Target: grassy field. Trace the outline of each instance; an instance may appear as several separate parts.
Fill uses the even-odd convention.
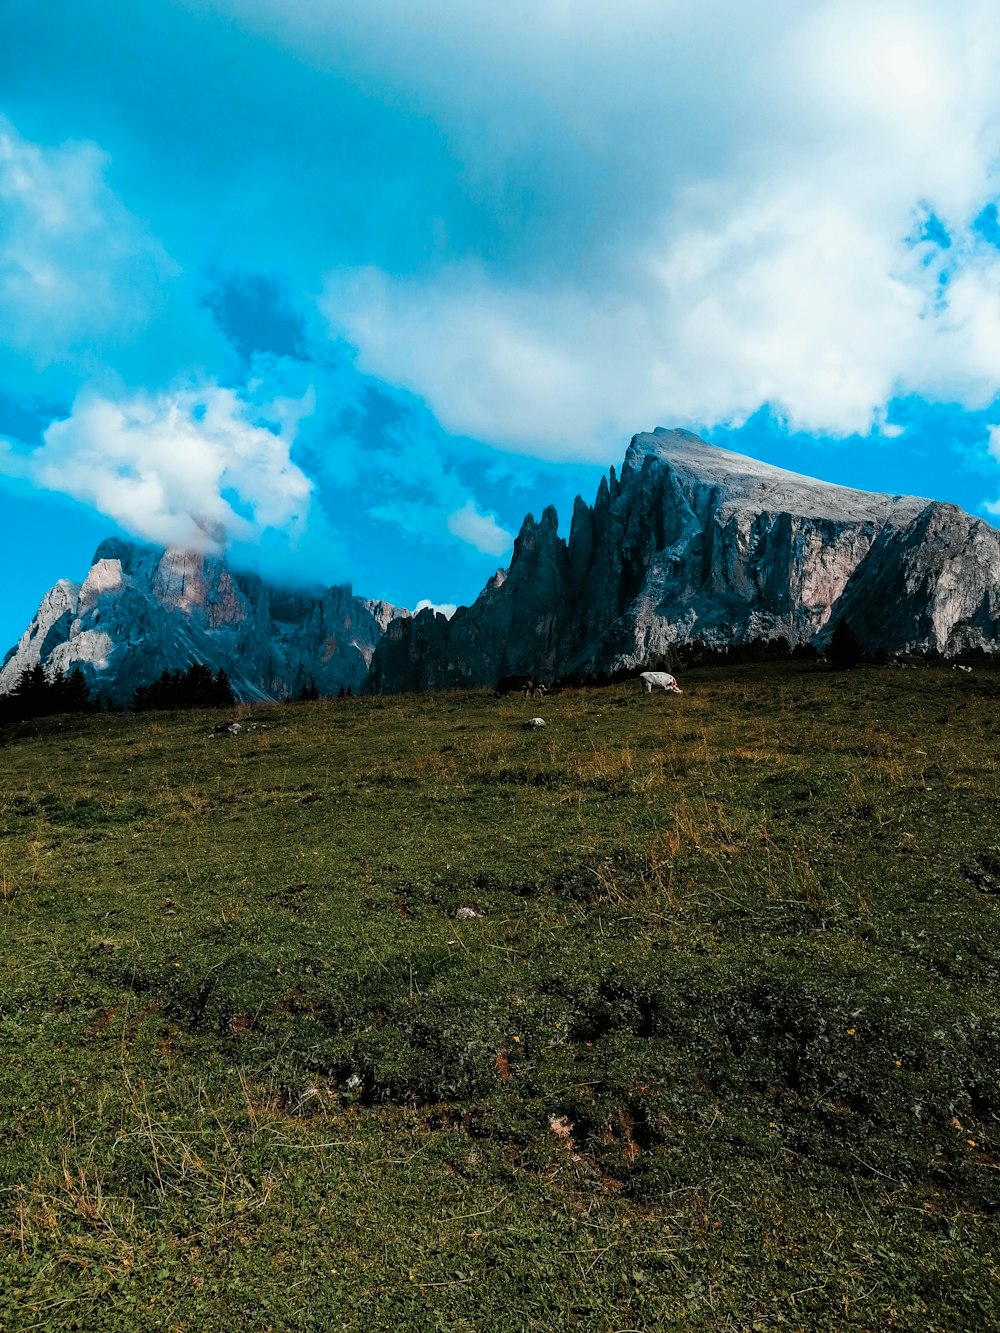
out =
[[[1000,1327],[996,1220],[1000,1186],[1000,787],[1000,675],[930,670],[829,672],[794,664],[686,675],[684,697],[642,697],[632,686],[566,693],[539,703],[471,695],[369,698],[240,710],[241,735],[211,736],[218,714],[118,715],[52,720],[0,733],[0,1328],[12,1330],[651,1329],[988,1329]],[[541,713],[545,730],[522,731],[524,717]]]

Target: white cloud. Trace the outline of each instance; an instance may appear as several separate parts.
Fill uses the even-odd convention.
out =
[[[108,159],[93,142],[73,142],[45,148],[24,139],[0,116],[0,298],[4,311],[3,340],[42,363],[111,329],[119,339],[148,316],[159,303],[158,284],[178,271],[161,248],[103,180]]]
[[[469,500],[459,509],[449,514],[447,522],[448,530],[454,535],[467,542],[482,552],[499,556],[506,553],[512,545],[514,536],[499,524],[494,515],[481,513],[474,501]]]
[[[454,615],[457,609],[457,604],[449,603],[437,603],[429,599],[424,598],[418,601],[412,612],[414,616],[424,609],[430,609],[438,613],[443,614],[448,620]]]
[[[55,422],[45,432],[43,444],[21,461],[37,485],[70,495],[93,506],[136,535],[158,543],[213,548],[230,539],[248,540],[277,527],[293,532],[305,524],[313,484],[290,459],[290,450],[303,404],[272,403],[266,412],[247,403],[232,390],[210,385],[200,391],[186,389],[155,396],[142,395],[116,400],[92,394],[80,396],[69,419]],[[259,424],[260,418],[282,421],[280,434]]]
[[[323,304],[333,327],[356,343],[361,368],[424,395],[446,427],[528,452],[601,458],[627,434],[657,424],[739,422],[767,402],[798,429],[844,434],[877,428],[891,397],[910,392],[982,409],[1000,390],[1000,254],[972,225],[983,207],[1000,196],[1000,22],[988,4],[958,0],[945,11],[927,0],[713,5],[697,16],[676,7],[636,3],[609,25],[606,6],[568,1],[540,13],[525,40],[528,9],[516,3],[499,19],[446,0],[416,19],[391,2],[379,7],[379,22],[394,35],[379,49],[363,16],[333,23],[320,5],[300,5],[281,30],[286,40],[352,52],[390,80],[408,81],[453,137],[473,191],[514,188],[531,142],[546,168],[531,178],[566,184],[565,197],[527,211],[516,254],[450,261],[407,278],[375,267],[330,273]],[[952,240],[947,249],[918,233],[932,212]],[[459,55],[478,77],[449,82],[448,72]],[[573,244],[553,252],[560,211]],[[584,198],[573,179],[593,179],[598,189]],[[491,115],[502,127],[491,137],[482,127]]]

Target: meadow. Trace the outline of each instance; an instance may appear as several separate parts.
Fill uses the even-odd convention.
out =
[[[683,697],[642,696],[634,684],[565,692],[540,702],[466,694],[360,698],[231,710],[241,734],[213,735],[220,713],[106,714],[7,726],[0,733],[0,1329],[18,1330],[846,1329],[983,1330],[1000,1327],[997,1239],[1000,1137],[1000,673],[854,669],[788,664],[685,673]]]

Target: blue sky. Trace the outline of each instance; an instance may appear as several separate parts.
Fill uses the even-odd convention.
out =
[[[946,498],[995,522],[1000,496],[1000,17],[980,2],[777,1],[663,4],[661,0],[536,0],[337,3],[313,0],[5,0],[0,12],[0,533],[7,576],[0,612],[0,642],[13,642],[56,577],[82,578],[98,540],[119,531],[153,541],[221,544],[268,576],[316,584],[350,580],[357,591],[408,606],[469,601],[508,554],[524,513],[554,502],[564,523],[637,431],[676,424],[772,462],[852,485]]]

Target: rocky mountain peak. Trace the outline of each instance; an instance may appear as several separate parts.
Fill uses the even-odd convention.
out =
[[[429,683],[488,684],[504,673],[569,674],[612,671],[644,664],[677,643],[698,639],[713,647],[779,636],[794,644],[815,640],[822,644],[838,619],[856,620],[872,646],[899,651],[1000,650],[1000,532],[957,509],[912,496],[884,495],[826,483],[709,444],[688,431],[659,429],[632,437],[619,480],[613,468],[601,479],[593,506],[576,499],[568,542],[559,539],[555,512],[547,509],[540,524],[529,515],[518,537],[505,581],[492,580],[474,604],[424,633],[419,654],[410,651],[410,627],[400,623],[376,650],[371,679],[375,688],[423,688]]]
[[[799,516],[824,517],[847,521],[885,519],[893,510],[911,520],[929,501],[913,496],[891,496],[820,481],[705,442],[689,431],[658,428],[654,432],[634,436],[627,452],[624,472],[632,476],[651,466],[653,475],[666,465],[684,486],[696,489],[718,485],[723,500],[732,504],[750,504]]]
[[[11,690],[24,669],[40,664],[50,670],[81,668],[92,691],[120,704],[130,702],[137,686],[150,683],[166,670],[181,670],[196,662],[227,671],[239,698],[284,698],[314,684],[320,693],[335,693],[342,687],[363,688],[375,645],[395,618],[409,614],[387,603],[356,598],[348,585],[309,592],[272,587],[254,574],[236,574],[219,555],[181,548],[159,548],[115,538],[100,543],[83,584],[61,580],[45,597],[34,620],[0,667],[0,692]]]

